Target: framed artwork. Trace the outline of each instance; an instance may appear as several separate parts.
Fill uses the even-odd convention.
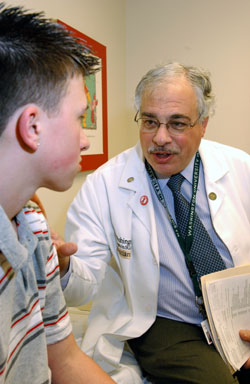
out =
[[[56,21],[62,25],[81,41],[86,48],[86,52],[98,57],[100,61],[101,70],[85,78],[85,91],[88,103],[88,108],[83,119],[83,128],[90,142],[90,148],[82,154],[81,169],[83,171],[93,170],[97,168],[108,160],[107,113],[107,83],[106,60],[106,47],[98,42],[73,28],[60,20]]]

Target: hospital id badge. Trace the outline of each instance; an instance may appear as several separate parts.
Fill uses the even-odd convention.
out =
[[[211,333],[210,327],[208,323],[208,320],[206,319],[201,322],[201,326],[203,330],[204,334],[208,344],[211,345],[213,343]]]

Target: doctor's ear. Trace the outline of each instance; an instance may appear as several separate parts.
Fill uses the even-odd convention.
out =
[[[40,114],[41,112],[38,106],[34,105],[31,105],[24,108],[19,117],[17,124],[17,136],[19,141],[23,148],[29,151],[33,152],[37,150],[39,145],[40,130]]]

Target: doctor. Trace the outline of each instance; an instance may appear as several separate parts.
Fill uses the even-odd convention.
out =
[[[233,377],[213,345],[208,345],[202,330],[203,308],[196,303],[200,295],[198,283],[202,274],[250,262],[250,156],[237,149],[203,139],[210,115],[213,110],[214,98],[208,73],[197,68],[172,63],[150,70],[142,79],[136,88],[135,101],[137,112],[135,117],[140,133],[140,143],[112,159],[88,177],[69,209],[66,230],[66,239],[77,243],[78,251],[71,259],[70,266],[66,257],[62,265],[62,282],[67,305],[76,306],[93,299],[90,321],[82,347],[99,364],[119,383],[142,383],[141,374],[152,383],[237,383],[238,379]],[[183,201],[183,195],[187,209],[180,208],[179,197]],[[180,179],[179,192],[175,192],[172,184],[177,184]],[[190,206],[191,214],[187,215]]]

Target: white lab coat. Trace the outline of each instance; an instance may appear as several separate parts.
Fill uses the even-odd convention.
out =
[[[118,155],[89,176],[69,209],[66,227],[66,238],[78,244],[77,257],[72,257],[72,271],[69,282],[64,292],[67,304],[71,306],[81,305],[95,296],[89,324],[82,347],[91,356],[119,383],[141,383],[140,376],[133,365],[127,369],[120,362],[124,347],[124,340],[140,336],[152,325],[156,316],[159,279],[159,259],[156,226],[152,199],[147,179],[141,147],[138,145]],[[203,164],[207,194],[216,193],[216,200],[208,199],[214,228],[229,249],[235,265],[250,263],[250,156],[239,150],[213,142],[202,140],[199,150]],[[143,196],[143,202],[148,201],[146,205],[140,204]],[[110,267],[111,255],[114,256]]]

